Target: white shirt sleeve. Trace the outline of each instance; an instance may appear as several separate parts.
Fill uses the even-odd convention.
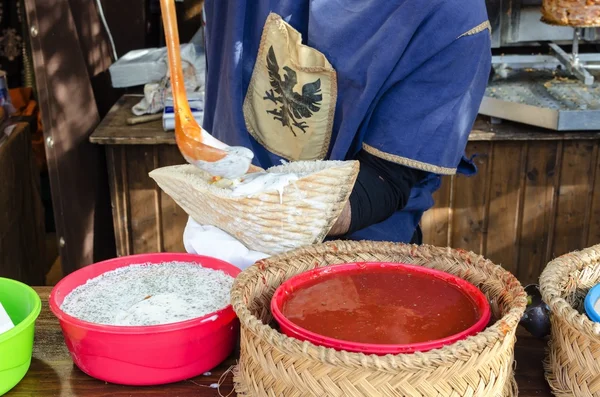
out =
[[[216,258],[232,264],[242,270],[246,269],[257,261],[268,257],[269,255],[256,251],[252,251],[245,247],[242,243],[227,233],[213,226],[200,225],[190,217],[184,230],[183,239],[185,248],[188,253],[202,255]]]

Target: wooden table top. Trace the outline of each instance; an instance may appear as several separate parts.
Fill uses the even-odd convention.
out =
[[[202,376],[186,381],[165,386],[151,387],[129,387],[109,384],[92,378],[80,371],[73,363],[64,342],[58,321],[50,311],[47,301],[51,288],[40,286],[37,290],[42,300],[43,307],[36,325],[35,342],[31,366],[27,376],[5,397],[29,397],[33,396],[56,397],[84,396],[97,397],[103,396],[118,397],[152,396],[201,397],[217,397],[220,393],[210,385],[216,384],[223,373],[236,362],[233,356],[220,366],[212,371],[210,376]],[[519,397],[552,397],[543,375],[542,364],[545,342],[531,338],[520,331],[516,349],[516,377],[519,387]],[[232,377],[230,373],[223,378],[220,389],[221,395],[234,397],[232,382]]]
[[[162,120],[155,121],[134,125],[127,125],[127,119],[133,116],[130,109],[143,98],[139,95],[127,94],[121,97],[90,136],[90,142],[97,144],[114,145],[152,145],[163,144],[176,145],[174,133],[170,131],[163,131]],[[600,131],[566,132],[557,132],[527,125],[506,121],[498,125],[491,124],[489,117],[480,117],[476,120],[468,141],[513,141],[552,140],[556,141],[567,140],[592,140],[600,138]]]

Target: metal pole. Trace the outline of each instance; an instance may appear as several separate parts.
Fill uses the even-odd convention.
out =
[[[577,66],[579,63],[579,40],[581,36],[581,28],[575,28],[574,31],[572,47],[572,58],[573,66]]]
[[[555,43],[551,42],[549,46],[554,52],[556,57],[559,61],[562,64],[566,67],[567,71],[574,75],[586,85],[592,85],[594,81],[594,76],[590,74],[582,63],[580,63],[579,52],[579,41],[581,37],[581,28],[575,28],[574,31],[572,47],[572,51],[570,55],[563,50]]]

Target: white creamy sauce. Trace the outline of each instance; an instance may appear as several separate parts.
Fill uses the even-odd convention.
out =
[[[107,272],[86,282],[68,294],[60,308],[68,314],[82,320],[98,324],[125,326],[154,325],[167,324],[201,317],[224,308],[229,304],[230,297],[229,292],[233,283],[233,278],[222,271],[215,270],[184,262],[167,262],[160,264],[146,264],[132,265]],[[218,320],[218,315],[214,314],[203,321],[210,322]]]
[[[252,151],[244,147],[227,147],[222,149],[228,153],[226,157],[216,162],[208,162],[199,160],[185,159],[192,164],[212,175],[221,178],[210,182],[213,186],[230,190],[233,197],[251,197],[260,193],[277,191],[280,196],[280,204],[283,200],[283,191],[285,187],[293,183],[306,174],[293,173],[267,172],[265,171],[247,174],[247,172],[254,156]],[[281,164],[287,164],[285,160],[281,160]]]
[[[131,326],[143,323],[159,324],[170,317],[179,318],[185,318],[188,314],[188,303],[182,297],[175,293],[156,294],[131,306],[116,312],[115,319],[115,324],[126,326]]]
[[[254,156],[252,151],[244,147],[229,147],[223,150],[228,153],[223,159],[213,162],[209,162],[200,160],[186,159],[187,161],[212,175],[230,179],[235,179],[244,175],[248,170]]]
[[[233,184],[232,189],[232,195],[236,197],[250,197],[263,192],[278,191],[280,196],[280,203],[282,202],[283,196],[283,189],[291,183],[295,182],[299,179],[299,175],[291,173],[278,173],[260,172],[258,173],[247,174],[241,182]]]

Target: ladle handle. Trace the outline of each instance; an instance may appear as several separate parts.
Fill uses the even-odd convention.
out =
[[[179,36],[176,15],[175,0],[160,0],[169,65],[175,118],[175,136],[177,145],[184,158],[189,162],[196,165],[200,162],[214,162],[224,159],[228,154],[229,146],[213,137],[200,127],[192,115],[187,98],[181,58]],[[258,172],[263,170],[251,164],[246,172]]]
[[[176,15],[175,0],[160,0],[161,4],[161,9],[165,34],[166,44],[169,62],[173,101],[176,118],[179,111],[187,115],[191,115],[191,110],[189,106],[185,89],[185,85],[180,50],[180,43]]]

